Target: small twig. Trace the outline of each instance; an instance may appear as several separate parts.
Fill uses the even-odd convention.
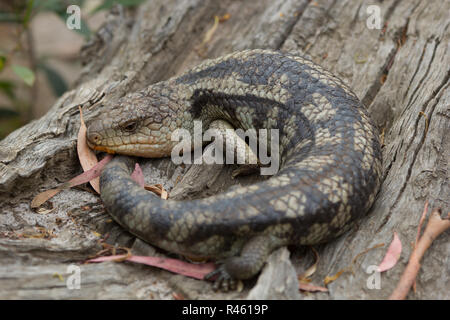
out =
[[[416,248],[420,237],[421,229],[422,231],[422,226],[428,212],[428,203],[429,205],[428,199],[425,203],[424,208],[424,210],[420,219],[419,224],[417,230],[416,238],[414,243],[413,250]],[[416,292],[416,279],[414,279],[413,286],[413,291]]]
[[[313,249],[315,248],[311,246],[310,248],[313,252],[315,257],[315,261],[303,274],[299,275],[298,274],[298,279],[300,282],[303,281],[310,281],[310,279],[309,278],[316,272],[318,264],[320,260],[320,257],[316,249]]]
[[[420,111],[419,114],[423,116],[425,119],[425,133],[427,133],[428,129],[428,118],[426,114],[424,112]]]
[[[420,232],[422,228],[422,225],[426,217],[428,210],[428,206],[429,204],[428,199],[425,203],[424,208],[424,210],[420,219],[417,231],[416,240],[415,238],[414,248],[416,248],[420,237]]]
[[[450,227],[450,212],[445,219],[441,219],[440,214],[440,209],[434,209],[430,216],[428,223],[422,236],[415,247],[410,257],[409,262],[404,272],[395,289],[389,298],[391,300],[400,300],[405,299],[410,289],[413,284],[420,269],[420,261],[432,243],[439,235]]]

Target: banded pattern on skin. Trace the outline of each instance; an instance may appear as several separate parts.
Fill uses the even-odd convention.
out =
[[[255,262],[255,270],[249,270],[246,252],[261,252],[261,257],[277,247],[288,244],[313,244],[326,241],[342,233],[371,206],[380,184],[381,158],[380,146],[376,130],[361,102],[341,80],[311,61],[291,54],[264,50],[246,50],[213,60],[209,60],[178,77],[150,86],[139,92],[129,94],[107,110],[103,116],[88,125],[88,139],[94,148],[129,155],[152,157],[169,156],[172,145],[169,134],[179,127],[193,132],[193,120],[201,119],[205,130],[213,120],[226,120],[236,128],[279,129],[281,169],[278,174],[266,181],[226,192],[206,199],[178,202],[161,200],[137,186],[129,177],[133,162],[127,157],[117,157],[107,166],[101,177],[102,199],[111,215],[128,230],[148,242],[170,251],[193,256],[205,256],[220,259],[230,257],[223,270],[234,278],[257,273],[262,264]],[[233,257],[241,253],[246,246],[240,260]],[[254,261],[256,254],[247,255]],[[127,127],[131,122],[136,128]]]

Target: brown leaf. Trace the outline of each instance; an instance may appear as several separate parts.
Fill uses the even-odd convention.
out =
[[[316,291],[323,292],[328,292],[328,289],[324,287],[313,285],[309,283],[299,282],[299,290],[311,292],[318,292]]]
[[[228,13],[225,14],[221,17],[219,18],[219,22],[222,23],[230,19],[231,15]]]
[[[174,273],[181,274],[193,278],[201,280],[203,279],[205,275],[215,270],[216,266],[214,263],[197,264],[193,264],[185,262],[180,260],[168,258],[161,257],[143,256],[130,256],[125,259],[128,261],[148,265],[164,269],[170,271]],[[119,259],[126,257],[126,255],[115,256],[101,257],[93,259],[88,260],[89,263],[95,262],[116,261]]]
[[[185,300],[185,298],[182,294],[175,292],[173,292],[172,295],[175,300]]]
[[[394,236],[392,241],[389,247],[383,260],[378,267],[378,272],[383,272],[388,270],[395,266],[399,258],[402,251],[402,245],[400,240],[396,232],[394,232]]]
[[[327,285],[332,282],[339,278],[344,272],[348,271],[348,269],[340,269],[335,275],[331,276],[326,276],[324,280],[324,284]]]
[[[40,206],[44,203],[49,199],[61,191],[65,189],[73,187],[90,181],[94,178],[98,177],[101,173],[101,171],[106,164],[114,157],[108,154],[99,162],[93,167],[89,170],[77,176],[69,181],[64,183],[57,188],[45,191],[40,193],[34,197],[31,203],[31,208],[36,208]]]
[[[311,249],[313,252],[315,256],[315,260],[314,264],[307,269],[304,273],[298,276],[298,280],[301,281],[303,281],[307,279],[313,275],[316,272],[317,268],[320,258],[318,253],[312,246]]]
[[[81,106],[79,107],[80,115],[80,128],[78,133],[77,144],[77,151],[79,160],[82,167],[85,172],[89,170],[97,164],[98,162],[97,158],[93,150],[90,149],[87,143],[86,135],[87,129],[83,117]],[[97,193],[100,193],[100,185],[99,176],[89,181],[89,182],[93,188]]]
[[[154,185],[145,185],[144,187],[145,189],[154,193],[158,195],[163,199],[165,200],[168,198],[168,194],[161,184],[156,184]]]
[[[31,203],[31,208],[35,208],[39,207],[49,199],[51,198],[62,190],[57,188],[55,189],[51,189],[40,193],[34,197]]]
[[[143,188],[144,188],[145,183],[144,182],[144,178],[142,170],[138,163],[136,163],[135,166],[135,168],[132,174],[131,173],[131,178]]]
[[[217,15],[215,16],[214,17],[214,23],[212,27],[207,31],[203,40],[202,44],[205,44],[211,41],[213,35],[217,29],[220,19]]]

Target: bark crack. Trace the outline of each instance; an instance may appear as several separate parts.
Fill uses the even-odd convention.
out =
[[[407,89],[403,97],[404,99],[406,98],[408,94],[412,84],[421,66],[425,52],[426,52],[426,43],[422,51],[421,55],[417,64],[417,66],[408,85]]]
[[[432,56],[429,63],[428,62],[427,70],[418,83],[418,84],[411,95],[411,96],[406,106],[401,115],[406,111],[404,110],[408,110],[411,105],[416,101],[418,97],[417,93],[421,85],[428,75],[435,57],[435,54],[440,42],[438,39],[433,49]],[[426,46],[425,44],[424,51],[426,51]],[[428,40],[432,40],[428,38],[427,42],[428,44]],[[418,62],[421,63],[421,62],[422,61]],[[408,89],[409,91],[409,86]]]
[[[407,186],[412,173],[412,170],[415,163],[417,157],[425,141],[429,127],[425,124],[422,136],[413,154],[412,160],[408,167],[408,170],[406,175],[405,180],[394,202],[390,208],[388,214],[384,218],[376,232],[379,232],[389,220],[393,212],[404,192]],[[442,95],[444,91],[448,86],[447,84],[450,78],[450,70],[448,70],[446,76],[442,82],[438,87],[432,94],[428,100],[424,104],[422,110],[423,114],[427,107],[433,99],[436,99],[435,103],[431,106],[431,109],[428,115],[428,123],[430,123],[436,106],[439,102]],[[417,132],[418,125],[422,115],[418,113],[415,125],[415,133]],[[414,135],[411,141],[406,150],[408,150],[414,139],[415,135]],[[407,153],[405,150],[405,158]]]
[[[380,70],[375,80],[372,84],[363,98],[362,103],[367,107],[371,105],[378,93],[381,89],[385,82],[379,79],[386,79],[393,64],[395,59],[395,57],[401,47],[405,43],[402,40],[406,41],[406,33],[408,26],[409,22],[409,18],[408,18],[405,25],[398,30],[397,31],[393,39],[395,46],[392,50],[387,57],[386,61]]]
[[[286,29],[285,33],[281,35],[281,38],[279,42],[276,46],[277,50],[281,49],[287,39],[290,35],[293,29],[303,15],[307,7],[310,3],[313,0],[308,0],[297,10],[297,14],[293,20],[288,26]]]

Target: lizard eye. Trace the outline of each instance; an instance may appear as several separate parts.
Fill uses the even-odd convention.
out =
[[[122,126],[123,130],[129,132],[134,132],[136,130],[137,126],[137,122],[135,121],[127,121],[129,122],[125,122]]]

